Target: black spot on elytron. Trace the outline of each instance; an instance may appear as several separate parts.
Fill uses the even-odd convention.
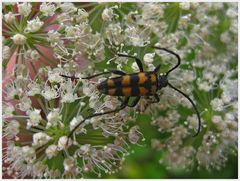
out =
[[[142,86],[147,89],[150,90],[151,90],[153,84],[152,83],[150,79],[150,75],[145,75],[147,76],[147,80],[140,86]]]
[[[131,91],[131,95],[134,96],[138,96],[140,91],[139,92],[139,88],[136,86],[137,87],[133,87]]]
[[[121,87],[117,87],[116,89],[115,96],[122,96],[123,95],[122,90],[122,88]]]
[[[107,82],[106,80],[98,84],[97,89],[100,90],[101,90],[108,87]]]
[[[122,85],[122,83],[121,83],[123,79],[122,75],[121,77],[113,78],[112,80],[114,81],[114,85],[117,87],[121,87]]]
[[[130,76],[130,85],[131,87],[138,86],[139,77],[138,74],[134,74]]]

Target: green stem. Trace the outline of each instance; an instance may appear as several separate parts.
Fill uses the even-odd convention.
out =
[[[63,119],[63,123],[66,123],[68,116],[67,116],[69,109],[69,103],[64,103],[64,108]]]
[[[41,99],[42,98],[37,98],[37,102],[38,102],[46,117],[48,115],[48,111],[46,110],[44,105]]]
[[[9,25],[3,18],[2,22],[3,20],[3,25],[4,25],[13,32],[18,32],[16,28],[12,25]]]

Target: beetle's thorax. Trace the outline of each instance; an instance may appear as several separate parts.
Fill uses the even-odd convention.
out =
[[[160,89],[167,86],[168,84],[168,82],[167,75],[160,75],[158,78],[158,89]]]

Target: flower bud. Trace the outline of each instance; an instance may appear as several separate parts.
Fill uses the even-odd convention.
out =
[[[26,43],[27,38],[23,35],[18,33],[19,34],[16,34],[12,37],[11,38],[16,45],[22,45]]]
[[[15,19],[15,15],[11,12],[8,12],[8,13],[4,15],[4,19],[8,24],[12,24],[13,23]]]

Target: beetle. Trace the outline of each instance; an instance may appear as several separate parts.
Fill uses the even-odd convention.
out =
[[[76,129],[88,119],[94,117],[103,115],[117,112],[127,107],[135,107],[139,101],[142,96],[152,96],[156,99],[150,103],[156,103],[160,101],[160,99],[157,92],[163,88],[168,86],[181,94],[190,101],[197,115],[198,121],[198,127],[197,132],[192,136],[196,136],[199,134],[201,127],[201,120],[200,115],[196,106],[189,96],[169,83],[168,78],[169,73],[179,67],[181,63],[181,59],[179,55],[172,51],[166,48],[157,47],[152,45],[152,49],[153,48],[165,51],[175,56],[178,60],[177,64],[165,73],[158,75],[159,69],[160,71],[161,64],[157,65],[154,71],[146,72],[144,71],[142,63],[140,59],[134,56],[126,55],[128,54],[117,53],[118,56],[122,57],[131,58],[135,60],[137,64],[140,71],[139,73],[126,74],[125,72],[118,70],[112,70],[104,72],[87,77],[81,79],[90,79],[106,74],[114,74],[119,75],[118,77],[110,78],[101,82],[97,86],[97,88],[100,93],[112,96],[121,96],[125,97],[125,98],[119,108],[109,111],[101,113],[96,113],[87,117],[83,120],[70,132],[69,137],[70,137]],[[60,75],[67,78],[78,79],[80,78],[72,76]],[[130,97],[134,97],[133,103],[129,104]]]

